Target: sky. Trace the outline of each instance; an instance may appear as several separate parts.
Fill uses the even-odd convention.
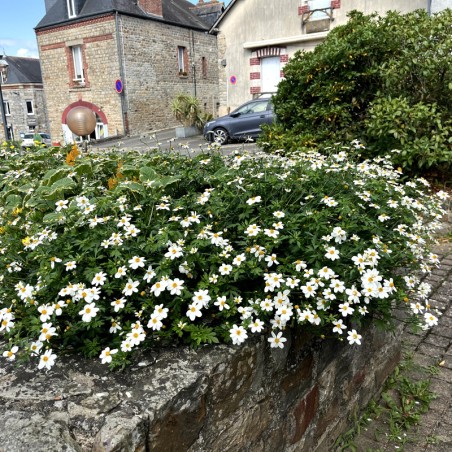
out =
[[[45,14],[45,0],[0,0],[0,54],[5,54],[11,56],[34,57],[38,57],[38,52],[34,28],[39,22]],[[196,4],[198,0],[188,0],[192,3]],[[223,0],[226,6],[230,0]]]

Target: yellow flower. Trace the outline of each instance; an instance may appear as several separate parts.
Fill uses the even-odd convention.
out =
[[[30,236],[29,238],[28,236],[26,237],[23,239],[22,238],[22,242],[24,246],[28,246],[31,242]]]

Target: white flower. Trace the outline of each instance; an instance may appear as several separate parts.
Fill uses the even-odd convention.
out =
[[[118,349],[109,350],[111,349],[108,347],[106,347],[101,353],[99,357],[101,359],[101,363],[104,364],[113,362],[112,361],[112,355],[117,353],[118,351]]]
[[[276,229],[264,229],[264,234],[268,236],[269,237],[273,238],[277,238],[279,235],[279,231]]]
[[[15,359],[15,354],[17,353],[18,349],[18,347],[17,346],[13,346],[11,349],[3,352],[3,357],[4,357],[9,361],[14,361]]]
[[[246,234],[251,237],[257,236],[261,229],[258,225],[254,224],[252,224],[248,226],[249,227],[245,230],[245,234]]]
[[[168,279],[166,289],[171,292],[169,293],[172,295],[181,295],[183,288],[184,281],[177,278],[174,279]]]
[[[168,249],[164,256],[173,260],[176,258],[183,256],[183,251],[182,247],[181,247],[176,244],[172,244]]]
[[[155,283],[154,283],[150,290],[154,295],[154,296],[158,297],[167,287],[168,280],[163,278]]]
[[[154,276],[156,276],[156,274],[152,267],[153,266],[149,266],[143,278],[143,280],[149,283]]]
[[[341,319],[338,320],[337,320],[332,324],[334,325],[333,332],[335,332],[339,334],[341,334],[344,332],[342,331],[348,328],[343,324],[343,320]]]
[[[430,313],[425,313],[424,315],[424,319],[426,323],[429,327],[434,326],[438,324],[438,318],[433,315]]]
[[[139,281],[134,281],[131,279],[129,279],[122,291],[125,296],[129,296],[133,294],[134,293],[138,292],[137,286],[138,287],[139,285]]]
[[[49,323],[44,323],[41,329],[41,333],[39,337],[39,341],[48,341],[52,338],[51,337],[56,335],[56,328],[51,325],[53,324]]]
[[[274,213],[273,211],[273,216],[274,216],[279,219],[282,218],[286,217],[285,216],[284,212],[280,211],[275,211]]]
[[[144,266],[146,259],[142,257],[137,256],[133,256],[132,258],[128,260],[129,266],[132,269],[136,270],[136,269],[144,267]]]
[[[96,307],[95,303],[90,303],[86,305],[85,305],[83,309],[79,311],[79,315],[82,315],[82,321],[86,322],[90,322],[97,314],[98,310],[100,309]]]
[[[253,205],[253,204],[261,202],[261,196],[257,196],[250,198],[245,202],[249,205]]]
[[[280,263],[277,261],[277,257],[276,254],[272,254],[265,257],[265,261],[267,262],[267,266],[270,267],[274,264],[277,265]]]
[[[121,278],[126,275],[127,271],[127,268],[124,266],[122,266],[118,268],[114,276],[116,279]]]
[[[62,209],[66,209],[68,208],[67,203],[68,205],[68,200],[60,200],[55,203],[56,207],[56,211],[58,212],[62,210]]]
[[[338,250],[334,247],[328,247],[326,250],[325,257],[333,261],[339,259],[339,254]]]
[[[74,270],[76,267],[76,262],[74,261],[70,261],[65,264],[66,268],[66,271]]]
[[[217,297],[217,301],[213,304],[216,306],[218,306],[219,311],[221,311],[224,309],[229,310],[230,308],[230,307],[226,300],[226,296],[221,296],[223,297]]]
[[[31,342],[30,348],[31,354],[36,356],[39,355],[41,348],[43,347],[43,343],[41,341]]]
[[[268,340],[269,343],[271,348],[284,348],[284,342],[286,342],[288,340],[282,336],[282,332],[280,332],[276,335],[273,331],[272,333],[272,337],[269,337]]]
[[[201,307],[207,307],[208,303],[211,299],[210,294],[209,296],[208,290],[200,290],[195,292],[194,291],[194,296],[192,298],[193,304],[196,304]]]
[[[133,345],[130,340],[127,339],[121,343],[121,351],[126,352],[130,352],[132,350],[133,346]]]
[[[229,275],[232,271],[233,267],[230,265],[226,264],[222,264],[219,268],[219,271],[221,275]]]
[[[110,325],[109,333],[114,334],[118,331],[121,331],[122,329],[119,322],[112,320],[111,327]]]
[[[149,321],[147,325],[148,327],[155,331],[159,331],[162,328],[163,324],[159,315],[154,312],[151,316]]]
[[[261,333],[264,328],[264,322],[257,318],[249,325],[249,326],[252,333]]]
[[[354,309],[350,307],[349,303],[346,302],[342,304],[339,304],[339,309],[343,317],[347,317],[345,316],[350,315],[354,312]]]
[[[229,331],[231,339],[234,345],[238,345],[244,342],[248,337],[246,330],[241,326],[237,326],[235,323],[232,328]]]
[[[38,311],[40,312],[40,321],[43,323],[47,322],[53,314],[54,310],[53,306],[45,305],[43,305],[38,307]]]
[[[188,309],[186,313],[186,316],[190,318],[191,322],[195,320],[195,318],[203,316],[200,310],[200,305],[196,304],[198,303],[193,303],[188,306]]]
[[[37,369],[41,369],[45,368],[49,371],[54,364],[56,359],[56,354],[52,354],[52,349],[48,349],[40,358],[40,362]]]
[[[97,286],[101,286],[105,284],[107,274],[103,272],[99,272],[97,273],[96,273],[91,283],[92,285]]]
[[[307,268],[307,266],[305,262],[300,260],[298,260],[294,262],[296,270],[298,272]]]
[[[115,312],[119,312],[120,309],[124,308],[126,300],[122,296],[122,298],[117,299],[112,302],[111,301],[111,306],[113,306]]]
[[[55,263],[63,262],[61,261],[63,260],[55,256],[50,259],[51,263],[51,268],[54,269],[55,265]]]
[[[246,261],[246,257],[245,254],[242,253],[242,254],[236,256],[233,260],[232,264],[237,266],[241,265],[242,262]]]
[[[354,329],[348,332],[348,334],[347,340],[348,340],[350,345],[354,344],[355,343],[359,345],[361,345],[361,341],[362,337],[359,333],[358,335],[357,331]]]

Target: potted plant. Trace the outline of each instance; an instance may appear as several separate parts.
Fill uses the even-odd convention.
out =
[[[181,138],[197,135],[199,132],[197,125],[202,112],[197,98],[188,94],[181,93],[176,96],[171,105],[172,111],[177,120],[181,122],[183,126],[176,128],[176,137]]]

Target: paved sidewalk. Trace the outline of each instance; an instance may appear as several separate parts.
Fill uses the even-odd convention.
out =
[[[390,427],[383,417],[374,420],[353,440],[358,452],[376,452],[402,450],[406,452],[452,452],[452,447],[452,242],[438,244],[432,249],[440,257],[441,263],[440,268],[436,269],[424,280],[432,285],[432,291],[430,297],[433,306],[437,306],[442,313],[437,326],[415,335],[408,326],[404,331],[402,340],[405,355],[411,353],[415,364],[425,367],[435,366],[440,371],[431,373],[413,371],[410,375],[411,380],[420,381],[430,379],[431,383],[430,390],[437,394],[437,398],[431,402],[429,411],[421,416],[420,424],[409,432],[409,437],[415,439],[401,447],[388,439]]]

